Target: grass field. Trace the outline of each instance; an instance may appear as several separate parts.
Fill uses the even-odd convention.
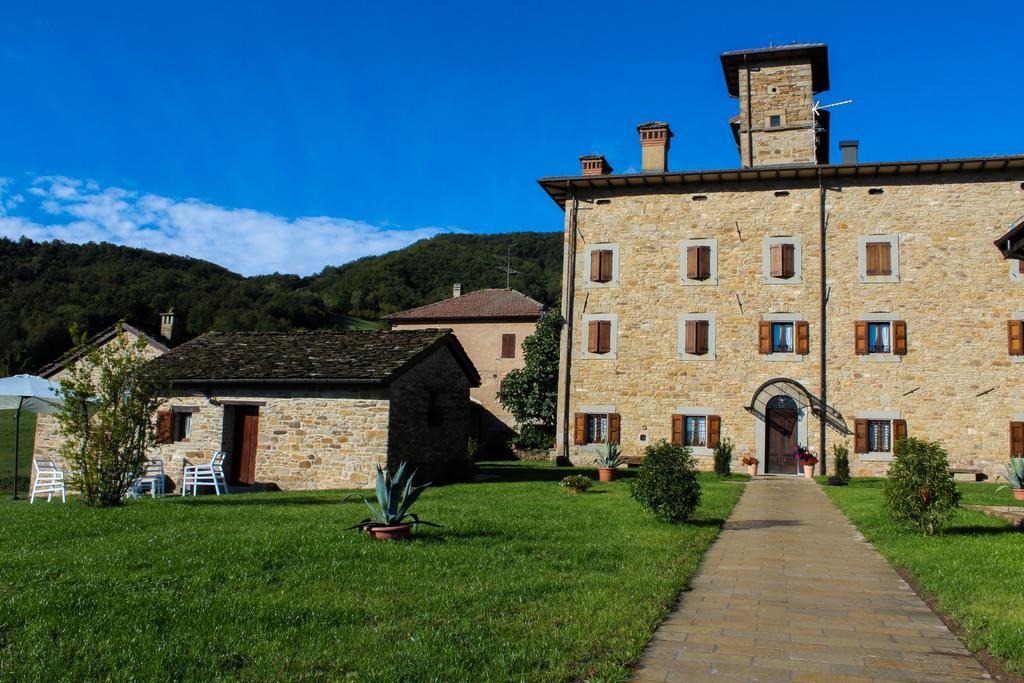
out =
[[[1004,660],[1012,671],[1024,674],[1024,535],[1003,521],[972,511],[960,510],[951,526],[940,535],[928,537],[905,531],[893,523],[884,507],[882,479],[856,479],[847,487],[825,487],[826,492],[866,537],[894,566],[905,569],[916,578],[922,588],[937,600],[943,610],[965,629],[967,645],[974,650],[983,648]],[[1008,489],[996,494],[996,484],[960,483],[964,504],[999,505],[1015,504]]]
[[[294,492],[135,501],[120,509],[90,509],[78,503],[38,505],[0,502],[0,678],[33,680],[125,678],[207,680],[212,678],[412,681],[623,679],[680,590],[694,574],[702,556],[742,491],[742,479],[722,483],[702,474],[704,498],[696,520],[683,526],[658,523],[629,497],[627,480],[597,485],[588,494],[573,496],[558,488],[557,481],[573,471],[545,464],[491,463],[479,469],[497,480],[432,488],[417,502],[418,514],[445,527],[422,529],[412,543],[378,543],[345,528],[366,516],[362,502],[340,503],[342,492]]]
[[[13,480],[15,416],[15,410],[0,410],[0,496],[11,493]],[[20,426],[19,467],[19,495],[22,491],[27,495],[31,470],[31,462],[34,440],[36,417],[35,413],[23,412],[21,418]]]

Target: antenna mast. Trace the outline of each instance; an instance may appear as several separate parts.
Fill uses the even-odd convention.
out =
[[[499,266],[496,268],[506,274],[506,289],[511,289],[511,276],[515,274],[519,274],[519,272],[511,268],[511,247],[508,247],[506,259],[506,264],[503,266]]]

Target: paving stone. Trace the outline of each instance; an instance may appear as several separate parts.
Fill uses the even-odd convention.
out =
[[[992,680],[979,663],[833,505],[816,484],[797,477],[760,477],[750,482],[717,541],[709,551],[691,589],[681,594],[680,602],[657,631],[634,674],[634,680],[680,681],[725,680],[859,683],[865,681],[975,681]]]

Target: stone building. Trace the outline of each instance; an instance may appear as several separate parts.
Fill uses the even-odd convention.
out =
[[[461,285],[455,284],[450,299],[390,315],[387,320],[392,329],[403,330],[437,327],[451,328],[482,377],[479,386],[470,390],[473,404],[471,433],[485,451],[502,448],[514,433],[515,419],[500,404],[496,396],[502,380],[512,369],[523,367],[522,341],[532,333],[544,310],[543,305],[518,291],[507,289],[485,289],[463,294]]]
[[[954,465],[997,475],[1009,454],[1024,451],[1024,274],[1019,260],[1005,260],[992,242],[1024,219],[1024,156],[924,161],[863,162],[856,142],[840,142],[841,162],[829,163],[829,119],[813,100],[829,87],[827,46],[817,43],[724,53],[721,61],[729,94],[739,99],[739,115],[729,122],[741,161],[736,169],[670,171],[667,162],[672,130],[662,121],[639,125],[642,173],[615,174],[602,155],[586,155],[579,176],[541,178],[540,185],[565,211],[564,314],[557,443],[559,455],[581,464],[590,462],[596,443],[619,440],[627,456],[639,456],[647,444],[662,439],[688,444],[708,468],[715,443],[726,437],[736,445],[735,457],[756,455],[761,473],[796,473],[796,460],[790,454],[799,443],[825,455],[831,470],[831,444],[848,443],[854,474],[885,474],[895,440],[906,434],[943,442]]]
[[[167,476],[178,485],[185,464],[206,463],[217,449],[228,451],[228,485],[297,489],[360,487],[371,484],[376,467],[410,461],[425,479],[439,480],[465,461],[470,410],[469,391],[480,383],[476,370],[457,339],[447,330],[430,329],[414,331],[281,333],[277,332],[207,333],[156,358],[152,366],[171,381],[171,394],[156,417],[161,443],[151,456],[162,458]]]

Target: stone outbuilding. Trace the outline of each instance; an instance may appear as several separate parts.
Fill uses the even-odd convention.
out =
[[[387,316],[387,321],[393,330],[410,330],[437,327],[451,328],[481,374],[480,386],[470,390],[473,403],[471,434],[485,452],[503,447],[514,434],[515,420],[500,404],[497,395],[501,382],[511,370],[523,367],[522,341],[533,333],[537,322],[544,313],[544,306],[539,302],[513,289],[483,289],[463,294],[461,285],[455,284],[452,298]]]
[[[205,463],[218,448],[228,452],[228,483],[233,486],[259,485],[284,489],[313,489],[362,486],[372,483],[376,467],[410,461],[425,479],[437,481],[453,474],[453,470],[466,462],[471,388],[479,385],[479,375],[459,342],[448,329],[429,329],[412,331],[342,332],[338,331],[207,333],[154,360],[154,368],[169,379],[173,392],[156,419],[162,444],[154,456],[163,459],[167,475],[177,482],[185,464]]]

